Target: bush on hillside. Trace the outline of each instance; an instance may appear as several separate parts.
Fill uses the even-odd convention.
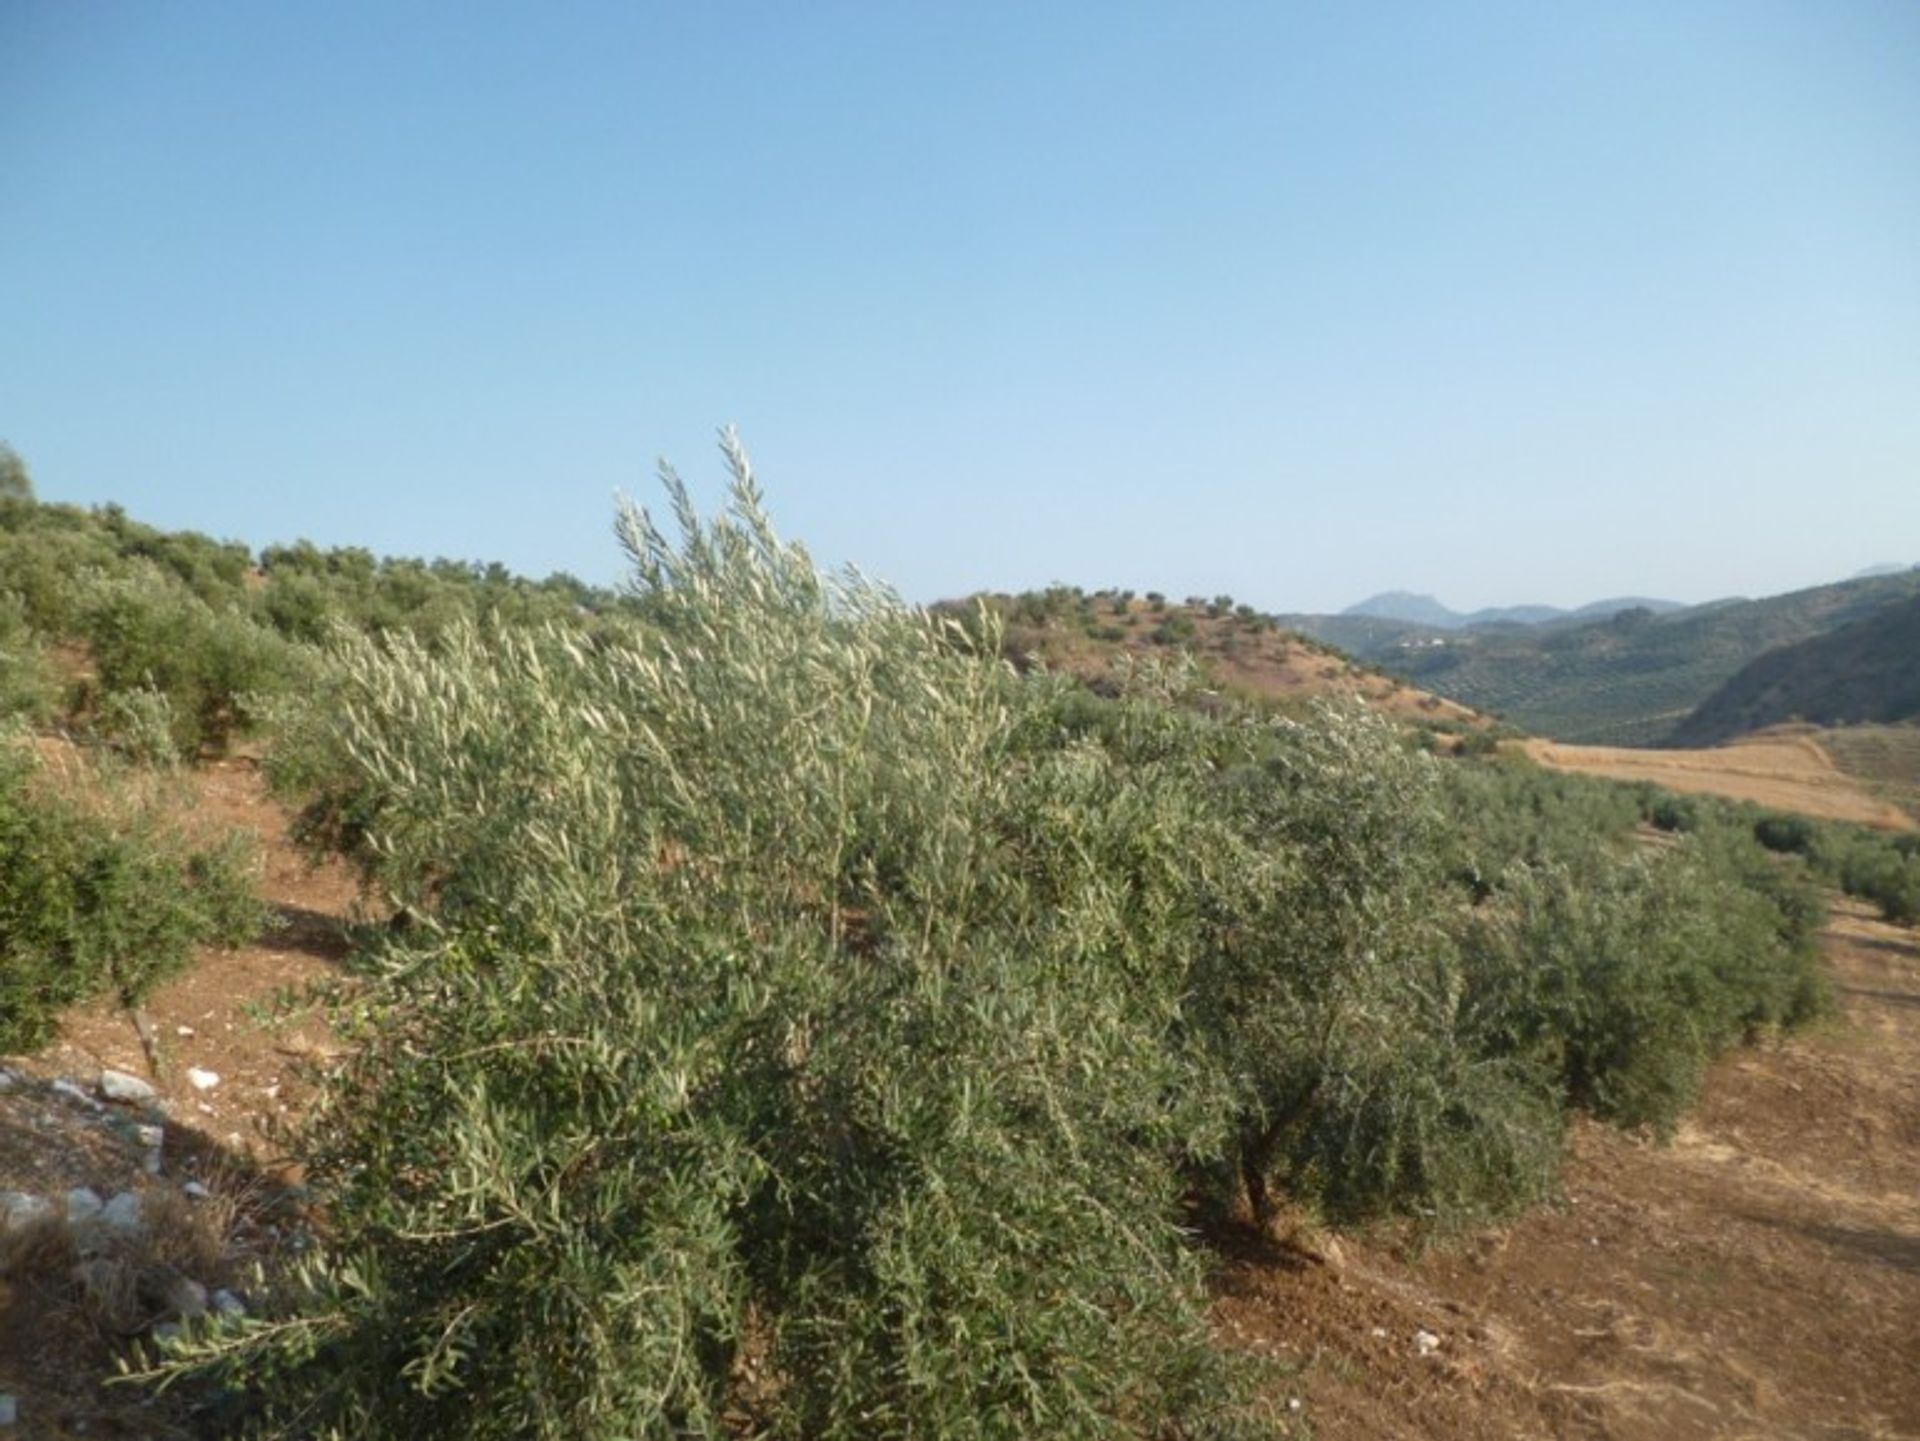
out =
[[[1091,745],[1061,745],[1047,709],[1071,688],[1047,679],[1023,690],[996,661],[862,581],[829,582],[769,532],[740,459],[733,513],[709,528],[685,507],[677,551],[638,516],[626,517],[643,625],[590,644],[559,630],[345,645],[336,745],[377,850],[379,882],[426,921],[393,938],[352,1066],[309,1140],[310,1171],[330,1200],[332,1260],[281,1302],[303,1320],[227,1343],[241,1375],[272,1375],[271,1404],[322,1435],[488,1437],[717,1433],[739,1415],[787,1435],[1085,1436],[1222,1425],[1229,1392],[1205,1336],[1198,1265],[1178,1226],[1181,1175],[1164,1159],[1200,1136],[1168,1103],[1188,1090],[1168,1036],[1179,979],[1152,951],[1178,919],[1110,879],[1115,862],[1158,871],[1187,864],[1179,816],[1161,817]]]
[[[86,587],[82,629],[96,665],[99,701],[137,693],[164,696],[175,752],[189,759],[208,747],[217,751],[255,726],[268,699],[292,686],[304,667],[301,652],[236,609],[216,609],[168,576],[151,568],[122,576],[98,578]],[[151,713],[151,702],[136,701],[132,710],[96,702],[96,720],[112,739],[129,739],[113,729],[126,715]]]
[[[39,638],[34,635],[26,618],[24,604],[17,595],[0,593],[0,721],[19,719],[31,724],[42,722],[55,711],[59,689]]]
[[[18,751],[0,750],[0,1052],[30,1049],[48,1038],[60,1010],[96,994],[113,993],[130,1002],[185,964],[198,944],[237,944],[256,934],[263,916],[252,895],[243,849],[235,843],[208,849],[189,848],[150,815],[108,819],[80,811],[33,782],[31,763]]]

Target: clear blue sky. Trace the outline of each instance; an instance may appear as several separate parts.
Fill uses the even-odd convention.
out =
[[[1235,595],[1269,609],[1333,609],[1388,586],[1434,591],[1458,607],[1647,592],[1688,600],[1786,589],[1920,554],[1920,4],[1677,0],[1504,4],[320,4],[0,0],[0,433],[27,458],[44,499],[120,502],[141,518],[261,543],[298,537],[614,578],[611,492],[651,498],[655,456],[716,489],[715,426],[741,426],[784,531],[924,598],[1056,581]]]

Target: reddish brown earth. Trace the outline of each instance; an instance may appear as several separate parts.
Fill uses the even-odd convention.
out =
[[[1321,1260],[1245,1238],[1231,1244],[1216,1287],[1220,1342],[1273,1359],[1275,1401],[1299,1431],[1323,1438],[1618,1438],[1920,1438],[1920,940],[1840,901],[1825,940],[1843,1012],[1810,1035],[1733,1054],[1714,1071],[1701,1106],[1671,1146],[1584,1124],[1573,1132],[1563,1201],[1507,1227],[1416,1253],[1386,1235],[1339,1238]],[[328,1051],[328,1036],[311,1014],[274,1022],[267,1013],[275,994],[335,975],[343,952],[335,925],[354,900],[350,876],[309,870],[285,840],[285,820],[248,764],[236,761],[196,773],[191,786],[203,820],[253,829],[262,839],[262,888],[283,919],[254,947],[207,955],[146,1004],[161,1062],[152,1068],[130,1017],[108,1004],[74,1013],[53,1047],[7,1064],[35,1074],[90,1080],[104,1064],[152,1077],[171,1106],[167,1175],[148,1182],[126,1144],[34,1086],[0,1094],[0,1190],[177,1185],[189,1174],[207,1180],[235,1223],[239,1251],[271,1245],[273,1228],[257,1163],[271,1176],[276,1129],[299,1107],[298,1064]],[[88,1326],[46,1286],[17,1278],[0,1281],[0,1391],[21,1399],[21,1436],[186,1438],[198,1434],[185,1412],[130,1389],[99,1384],[126,1343]],[[219,1072],[221,1084],[201,1094],[183,1080],[187,1065]],[[1439,1343],[1421,1355],[1421,1330]]]
[[[303,1067],[329,1055],[328,1033],[312,1007],[291,1003],[315,983],[337,976],[347,950],[341,928],[354,903],[355,883],[340,867],[310,867],[287,839],[287,815],[270,799],[252,762],[232,759],[183,776],[176,799],[191,830],[209,835],[236,827],[258,838],[259,893],[272,906],[268,926],[256,943],[233,951],[205,950],[189,970],[158,987],[136,1016],[109,1000],[96,1001],[67,1015],[56,1040],[34,1056],[0,1058],[24,1082],[0,1093],[0,1189],[58,1198],[73,1187],[89,1186],[105,1197],[123,1189],[141,1192],[180,1225],[161,1242],[205,1256],[192,1268],[206,1285],[243,1284],[247,1266],[284,1240],[284,1184],[298,1178],[284,1165],[276,1138],[301,1104]],[[35,1266],[31,1258],[0,1278],[0,1392],[17,1398],[22,1438],[182,1438],[194,1435],[184,1408],[131,1387],[102,1385],[128,1343],[77,1308],[61,1268]],[[162,1176],[145,1176],[140,1152],[112,1123],[142,1118],[122,1107],[89,1108],[35,1083],[65,1077],[90,1088],[104,1067],[124,1071],[153,1083],[167,1110]],[[55,784],[84,785],[84,759],[56,741],[37,746]],[[209,1186],[210,1200],[182,1207],[179,1187],[190,1179]],[[188,1082],[189,1067],[218,1074],[219,1083],[202,1092]]]
[[[1013,656],[1036,658],[1049,666],[1095,684],[1112,678],[1123,664],[1168,659],[1183,652],[1193,658],[1211,685],[1226,693],[1248,699],[1285,705],[1322,700],[1355,701],[1403,723],[1469,728],[1486,725],[1485,718],[1456,703],[1361,666],[1301,635],[1249,622],[1229,612],[1216,615],[1202,609],[1172,604],[1158,609],[1138,600],[1126,603],[1103,602],[1095,620],[1120,632],[1118,639],[1100,639],[1070,620],[1058,619],[1043,625],[1011,624],[1006,647]],[[1157,645],[1152,638],[1155,628],[1171,616],[1191,622],[1193,632],[1172,645]]]

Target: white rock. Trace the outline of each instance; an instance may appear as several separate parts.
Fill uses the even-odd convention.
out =
[[[211,1195],[209,1188],[198,1180],[187,1180],[181,1187],[182,1193],[191,1199],[198,1200],[208,1199]]]
[[[10,1191],[0,1193],[0,1219],[9,1225],[23,1225],[49,1213],[53,1209],[47,1200],[39,1196],[21,1192]]]
[[[1441,1337],[1425,1329],[1416,1330],[1414,1338],[1417,1353],[1423,1357],[1428,1357],[1437,1352],[1441,1345]]]
[[[158,1093],[152,1085],[138,1077],[111,1069],[100,1072],[99,1089],[109,1100],[134,1104],[143,1104],[156,1100]]]
[[[66,1196],[66,1218],[70,1226],[76,1226],[98,1219],[103,1212],[104,1204],[98,1194],[90,1188],[71,1189]]]
[[[91,1094],[75,1083],[64,1078],[59,1078],[51,1082],[49,1088],[53,1093],[96,1110],[100,1109],[100,1105]]]
[[[140,1196],[134,1192],[124,1191],[117,1194],[105,1204],[100,1214],[100,1222],[109,1229],[124,1234],[132,1234],[140,1230],[143,1223]]]
[[[192,1066],[186,1073],[186,1077],[191,1085],[197,1090],[202,1091],[210,1090],[219,1084],[221,1078],[217,1073]]]
[[[231,1290],[223,1288],[213,1292],[211,1299],[212,1309],[219,1315],[225,1317],[240,1317],[247,1314],[244,1302]]]
[[[195,1029],[191,1026],[183,1024],[176,1026],[176,1031],[177,1035],[183,1038],[190,1038],[196,1035]]]

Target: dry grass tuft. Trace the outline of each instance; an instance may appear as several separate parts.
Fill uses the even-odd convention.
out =
[[[211,1290],[229,1282],[232,1268],[225,1241],[234,1206],[218,1197],[195,1203],[173,1192],[156,1190],[142,1194],[142,1227],[123,1233],[91,1222],[71,1226],[63,1217],[45,1216],[0,1230],[0,1284],[35,1295],[47,1315],[82,1319],[99,1333],[125,1338],[175,1314],[182,1283],[190,1279]]]

